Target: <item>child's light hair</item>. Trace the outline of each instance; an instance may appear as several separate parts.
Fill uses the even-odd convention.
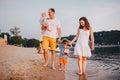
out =
[[[41,16],[45,17],[43,16],[46,16],[46,12],[42,12],[41,15]]]

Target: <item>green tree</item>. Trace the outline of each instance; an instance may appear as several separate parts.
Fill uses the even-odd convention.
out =
[[[29,39],[27,42],[27,47],[38,47],[40,43],[39,40],[33,39]]]
[[[26,38],[25,37],[22,41],[23,46],[26,47],[27,47],[27,43],[28,39]]]
[[[13,36],[12,38],[11,36],[10,44],[15,45],[21,45],[22,44],[22,40],[23,40],[21,36]]]
[[[15,25],[15,27],[10,29],[11,34],[14,36],[18,36],[18,35],[21,31],[20,32],[20,28],[17,28]]]

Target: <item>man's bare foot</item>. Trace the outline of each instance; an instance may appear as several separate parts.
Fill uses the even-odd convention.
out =
[[[48,66],[48,63],[46,63],[43,65],[44,67]]]
[[[41,54],[41,51],[36,52],[39,54]]]
[[[59,68],[60,71],[63,71],[61,70],[63,69]]]
[[[53,65],[52,68],[53,70],[57,70],[56,69]]]

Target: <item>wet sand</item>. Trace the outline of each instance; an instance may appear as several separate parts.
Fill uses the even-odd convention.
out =
[[[52,70],[51,67],[51,63],[50,61],[48,67],[44,67],[42,66],[44,62],[43,55],[44,54],[38,54],[36,48],[25,48],[13,46],[7,45],[0,45],[0,80],[120,80],[120,62],[116,64],[112,64],[112,62],[108,63],[105,63],[105,61],[97,60],[90,60],[92,59],[87,60],[87,68],[86,73],[88,74],[81,76],[77,75],[78,71],[77,59],[73,58],[68,58],[67,71],[68,72],[64,73],[58,70],[59,67],[58,62],[58,58],[57,56],[56,63],[57,70]],[[50,60],[50,55],[49,58]]]
[[[77,75],[78,71],[77,59],[71,58],[69,58],[68,61],[69,61],[67,67],[67,73],[65,75],[65,80],[120,80],[120,65],[111,64],[107,64],[101,61],[87,60],[87,62],[86,75],[80,76]]]
[[[58,68],[58,59],[55,60],[57,60],[56,62],[56,66],[57,70],[52,70],[51,68],[50,61],[48,67],[43,67],[44,60],[43,58],[43,54],[37,54],[37,49],[35,48],[25,48],[13,46],[7,45],[0,45],[0,80],[64,80],[65,76],[64,78],[64,73],[59,71]]]

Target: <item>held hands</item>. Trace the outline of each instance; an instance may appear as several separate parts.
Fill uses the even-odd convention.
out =
[[[58,47],[60,45],[61,39],[59,37],[57,41]]]

